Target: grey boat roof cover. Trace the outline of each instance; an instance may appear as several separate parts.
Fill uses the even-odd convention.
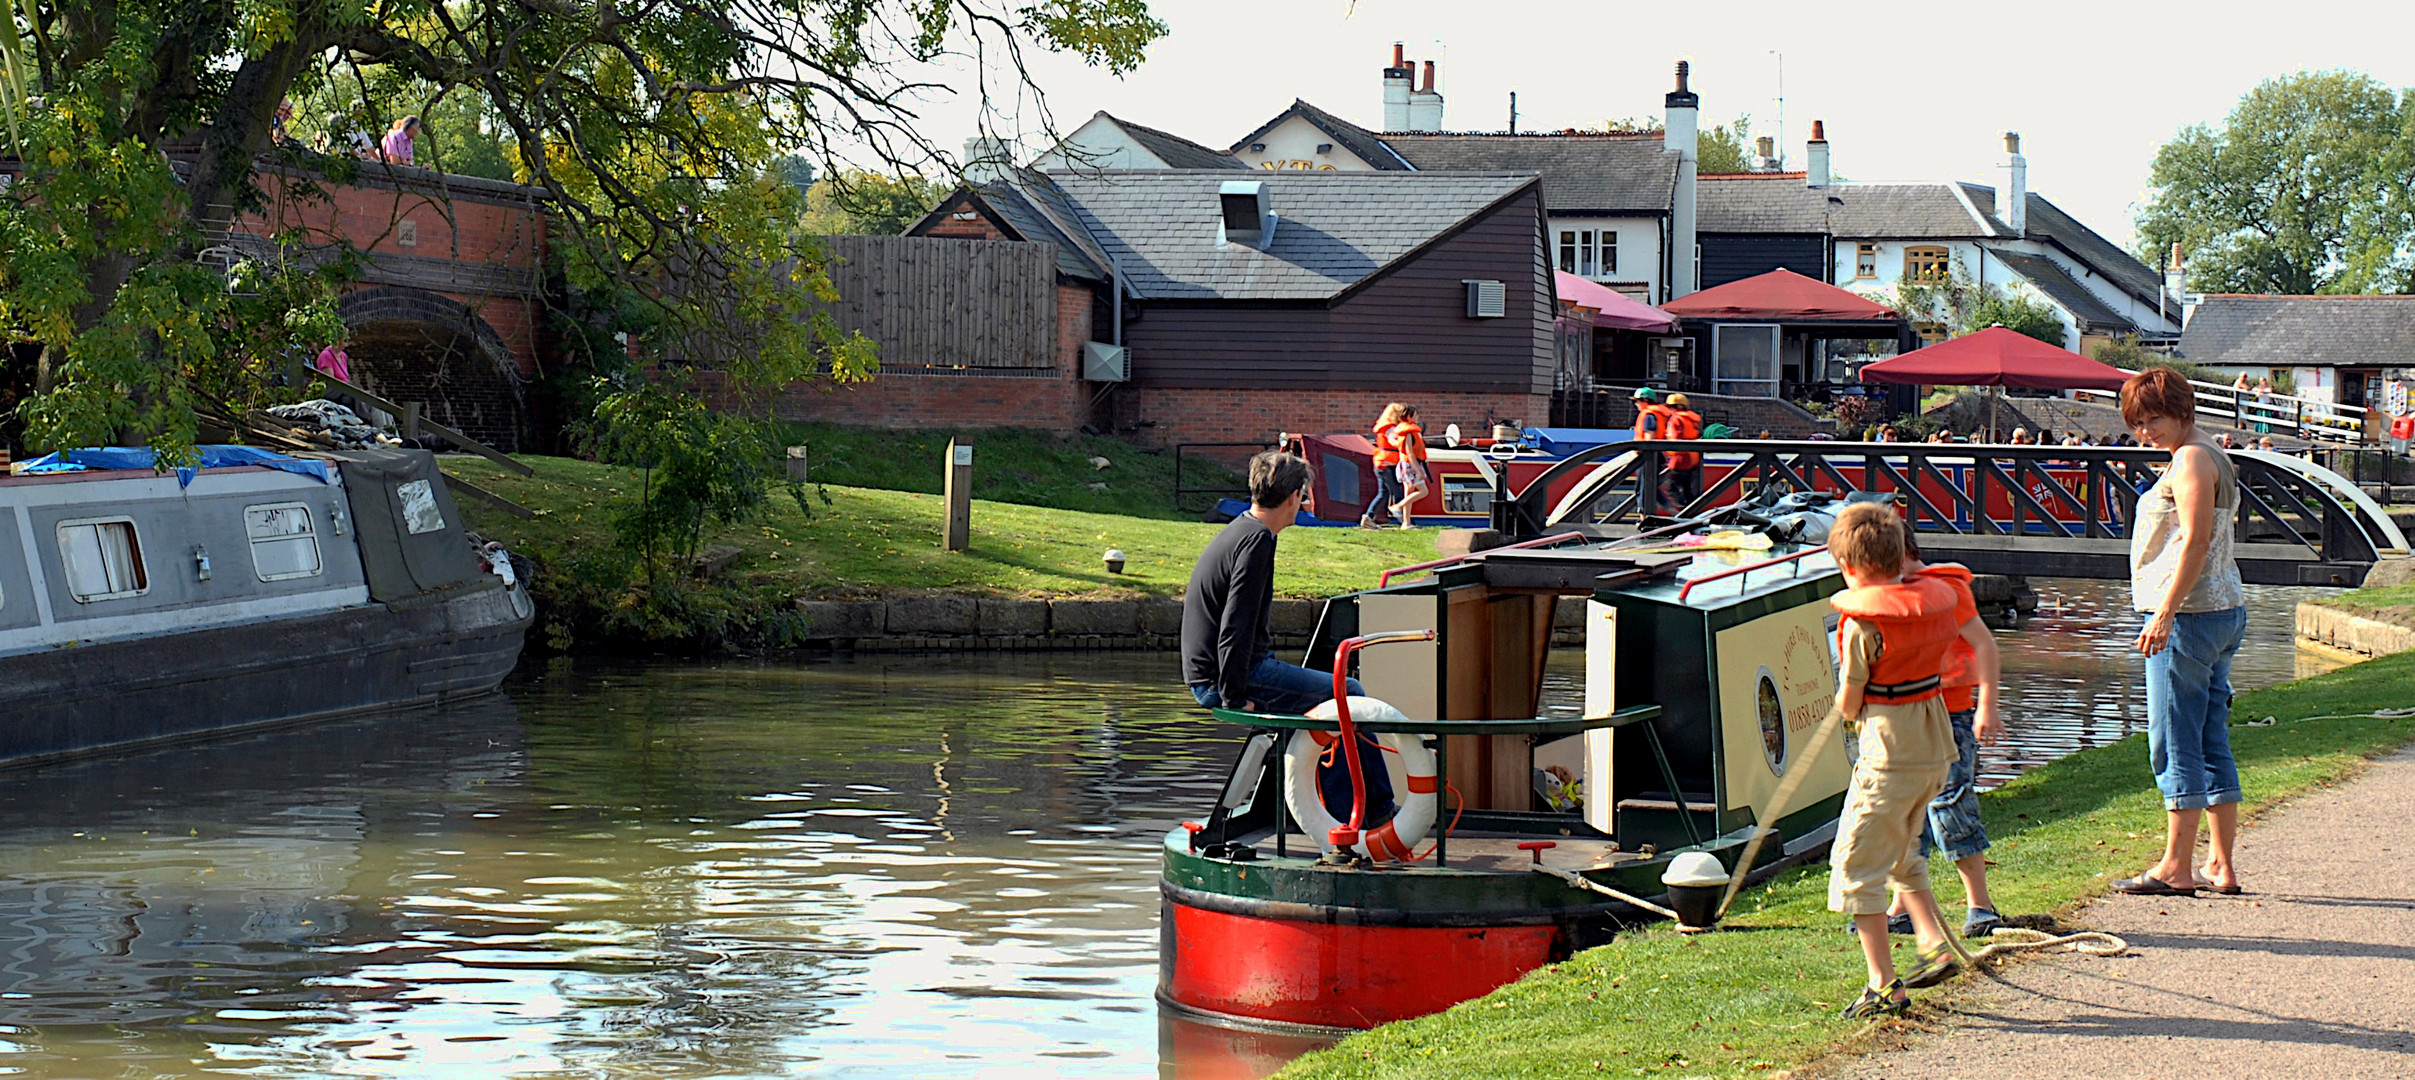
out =
[[[1532,134],[1442,133],[1386,133],[1382,140],[1420,170],[1535,172],[1543,176],[1543,193],[1547,208],[1554,213],[1666,214],[1670,207],[1679,157],[1666,149],[1660,135],[1580,133]]]
[[[1083,173],[1052,178],[1086,231],[1106,254],[1120,259],[1126,280],[1136,296],[1158,299],[1326,300],[1434,241],[1458,225],[1539,183],[1532,174],[1463,173],[1204,171],[1135,170]],[[1220,241],[1220,184],[1234,180],[1263,181],[1277,224],[1265,246]]]
[[[1990,249],[1988,250],[2055,302],[2073,314],[2083,332],[2108,333],[2136,333],[2140,328],[2102,301],[2052,259],[2043,255]]]
[[[2217,294],[2207,296],[2194,308],[2177,348],[2188,359],[2199,364],[2257,366],[2415,366],[2415,296],[2309,296]]]

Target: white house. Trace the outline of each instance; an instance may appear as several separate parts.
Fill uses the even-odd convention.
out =
[[[1066,172],[1084,170],[1171,169],[1230,169],[1242,167],[1240,162],[1226,154],[1172,134],[1117,118],[1102,110],[1031,162],[1030,167],[1046,172]]]

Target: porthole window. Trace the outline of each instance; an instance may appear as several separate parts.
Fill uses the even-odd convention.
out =
[[[1756,711],[1766,759],[1774,774],[1783,775],[1787,764],[1789,745],[1789,738],[1785,723],[1783,703],[1772,673],[1765,667],[1760,669],[1756,682]]]
[[[143,595],[149,588],[135,525],[130,518],[88,519],[61,522],[56,530],[70,595],[78,602],[94,602]]]
[[[245,513],[246,532],[258,580],[266,582],[319,575],[322,571],[322,559],[309,509],[300,502],[247,507]]]

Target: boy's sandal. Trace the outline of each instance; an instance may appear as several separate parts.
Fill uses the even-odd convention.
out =
[[[2194,897],[2199,889],[2193,882],[2186,886],[2176,886],[2148,875],[2142,874],[2136,877],[2116,880],[2112,885],[2113,891],[2133,895]]]
[[[1950,944],[1941,942],[1932,949],[1922,950],[1919,954],[1920,963],[1909,975],[1900,980],[1906,985],[1915,988],[1926,988],[1945,981],[1959,968],[1959,960]]]
[[[1908,999],[1898,999],[1895,995],[1904,991],[1904,979],[1897,978],[1882,988],[1865,987],[1858,998],[1842,1012],[1842,1018],[1849,1020],[1869,1019],[1884,1016],[1901,1016],[1907,1011],[1910,1003]]]

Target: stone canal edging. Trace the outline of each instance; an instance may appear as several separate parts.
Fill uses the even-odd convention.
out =
[[[2300,602],[2295,609],[2295,634],[2301,639],[2341,651],[2375,657],[2405,651],[2415,651],[2415,628],[2402,625],[2308,602]]]
[[[1179,648],[1183,605],[1176,599],[1027,599],[973,595],[927,594],[858,601],[802,600],[796,607],[808,623],[804,637],[808,647],[847,651],[970,651],[1169,650]],[[1277,599],[1269,617],[1278,648],[1303,648],[1312,635],[1321,605],[1319,601]],[[1583,598],[1565,597],[1554,612],[1554,644],[1582,644]]]

